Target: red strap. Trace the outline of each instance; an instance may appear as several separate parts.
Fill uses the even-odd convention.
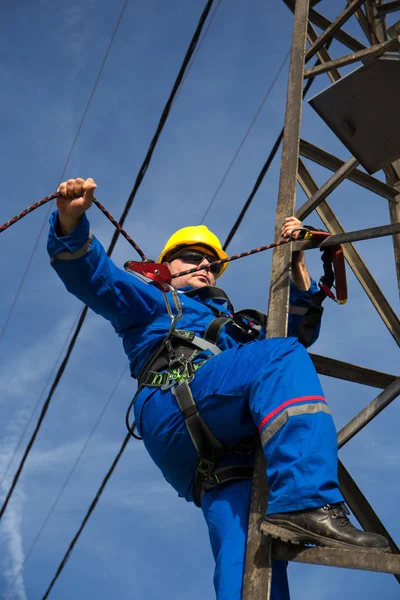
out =
[[[138,276],[145,281],[155,286],[162,291],[165,291],[171,283],[171,274],[169,268],[166,263],[162,264],[148,261],[127,261],[124,265],[125,270]]]
[[[345,304],[348,298],[346,273],[343,249],[341,245],[337,245],[329,247],[331,254],[335,280],[336,298],[331,291],[327,294],[327,286],[322,286],[326,294],[340,304]],[[304,239],[307,240],[322,240],[332,235],[328,232],[314,231],[310,231],[305,234]]]

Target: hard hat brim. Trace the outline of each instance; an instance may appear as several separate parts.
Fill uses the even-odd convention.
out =
[[[220,248],[209,243],[203,243],[197,239],[190,240],[185,240],[185,243],[178,243],[171,246],[163,250],[156,262],[161,263],[166,259],[167,255],[171,254],[175,251],[181,248],[190,247],[196,246],[211,250],[215,255],[217,260],[222,259],[229,258],[226,252]],[[226,269],[229,263],[222,263],[220,271],[216,276],[216,279],[220,277]]]

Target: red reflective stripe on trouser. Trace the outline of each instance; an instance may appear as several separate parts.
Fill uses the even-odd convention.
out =
[[[259,433],[261,431],[268,421],[269,421],[277,414],[282,410],[287,407],[294,404],[301,403],[309,401],[316,400],[326,403],[325,397],[317,395],[319,396],[305,396],[297,398],[292,399],[285,402],[279,406],[271,412],[265,417],[264,417],[259,426]]]
[[[317,402],[309,404],[302,404],[289,407],[281,412],[276,419],[273,420],[262,432],[260,436],[262,445],[263,447],[271,438],[271,437],[285,425],[290,417],[295,416],[309,414],[314,414],[318,412],[322,412],[330,414],[330,410],[325,402]]]

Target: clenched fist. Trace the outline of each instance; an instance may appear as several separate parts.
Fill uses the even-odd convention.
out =
[[[57,200],[57,204],[59,215],[59,219],[62,235],[68,235],[76,227],[85,211],[92,205],[94,192],[97,186],[93,179],[89,178],[85,180],[81,178],[69,179],[68,181],[61,183],[57,191],[62,194]]]

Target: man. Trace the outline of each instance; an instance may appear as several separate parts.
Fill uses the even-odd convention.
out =
[[[342,548],[389,550],[388,542],[381,536],[356,530],[349,521],[337,481],[337,444],[335,428],[313,365],[304,347],[297,338],[318,286],[309,277],[302,252],[294,254],[292,267],[291,310],[288,338],[265,339],[264,323],[254,310],[236,314],[223,291],[213,287],[228,265],[209,268],[210,261],[226,256],[217,237],[204,226],[190,227],[177,231],[167,242],[157,262],[166,262],[172,275],[196,266],[205,267],[196,272],[173,279],[175,301],[181,297],[182,315],[177,325],[172,327],[163,295],[159,289],[117,268],[91,233],[85,213],[92,203],[96,182],[78,178],[61,184],[57,210],[52,216],[48,247],[53,266],[70,292],[111,322],[124,344],[133,376],[139,379],[139,389],[134,405],[137,428],[151,457],[178,494],[201,507],[207,523],[216,566],[214,580],[218,600],[240,600],[241,596],[251,484],[252,446],[249,441],[258,430],[267,464],[266,474],[270,489],[265,523],[271,536],[293,543],[308,542]],[[289,596],[285,566],[281,561],[273,564],[272,600],[287,600]],[[291,216],[282,226],[282,236],[287,237],[302,224]]]

